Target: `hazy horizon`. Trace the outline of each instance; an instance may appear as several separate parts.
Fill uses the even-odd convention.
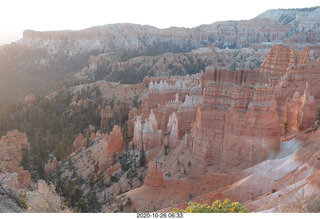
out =
[[[248,0],[239,1],[231,0],[225,0],[216,4],[212,1],[205,0],[191,1],[184,1],[180,0],[172,1],[167,0],[150,2],[146,0],[128,1],[129,0],[108,1],[97,0],[85,1],[78,1],[72,0],[65,2],[62,0],[50,1],[32,0],[28,1],[16,0],[12,0],[0,4],[3,10],[0,14],[0,20],[5,21],[0,28],[0,45],[9,44],[22,38],[23,30],[30,29],[41,31],[64,30],[78,30],[101,25],[119,23],[131,23],[154,26],[158,28],[181,27],[190,28],[205,24],[210,24],[217,21],[234,20],[245,20],[253,18],[267,10],[283,8],[301,8],[319,6],[318,1],[311,0],[307,2],[293,1],[281,1],[271,0],[264,2]]]

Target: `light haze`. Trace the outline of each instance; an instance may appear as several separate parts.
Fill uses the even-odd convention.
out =
[[[288,8],[296,8],[311,7],[320,5],[319,0],[297,1],[289,1],[269,0],[265,1],[251,0],[197,0],[195,1],[183,0],[89,0],[10,0],[0,1],[0,45],[21,39],[23,30],[30,29],[42,31],[57,30],[63,30],[67,29],[74,30],[84,29],[89,27],[115,23],[131,23],[155,26],[159,28],[166,28],[174,26],[191,28],[204,24],[210,24],[216,21],[231,20],[244,20],[253,18],[259,14],[269,9]]]

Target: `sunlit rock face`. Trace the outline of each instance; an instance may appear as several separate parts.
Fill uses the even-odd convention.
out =
[[[57,168],[59,164],[60,163],[56,160],[55,156],[52,160],[50,158],[47,163],[46,165],[45,163],[44,170],[45,174],[48,174],[52,172],[57,169]]]
[[[114,153],[118,153],[124,150],[124,142],[122,133],[120,127],[116,125],[113,129],[111,133],[110,132],[110,136],[107,150],[107,154],[112,155]]]
[[[254,85],[253,80],[253,72],[245,71],[232,72],[225,69],[216,69],[212,70],[210,67],[202,79],[202,84],[204,88],[203,95],[203,101],[197,109],[196,116],[196,121],[193,126],[191,132],[191,146],[194,156],[200,160],[205,164],[214,165],[219,169],[238,166],[249,166],[264,159],[273,151],[278,150],[280,143],[279,118],[276,109],[276,102],[272,87],[263,85]]]
[[[25,133],[21,133],[17,130],[13,130],[15,131],[8,132],[6,136],[2,136],[0,142],[0,158],[1,170],[5,173],[3,177],[7,176],[9,180],[9,184],[15,188],[30,187],[31,177],[30,172],[26,170],[23,170],[22,161],[24,154],[29,154],[30,146]]]
[[[284,121],[287,122],[288,126],[288,131],[292,130],[295,131],[301,131],[306,128],[308,128],[314,125],[315,117],[316,111],[315,113],[314,102],[314,97],[310,95],[309,85],[307,82],[306,87],[306,88],[303,95],[300,96],[299,92],[295,92],[294,96],[291,98],[288,97],[286,103],[284,113]]]
[[[201,78],[201,84],[203,88],[203,101],[197,109],[196,121],[191,130],[193,152],[194,156],[200,159],[203,163],[221,166],[251,165],[266,158],[269,153],[278,149],[280,132],[284,122],[288,122],[289,130],[298,131],[302,128],[310,128],[314,123],[315,109],[319,108],[320,89],[319,91],[320,79],[318,61],[314,64],[310,54],[310,47],[300,51],[280,45],[275,45],[268,54],[266,61],[262,64],[260,69],[254,71],[240,70],[234,72],[227,69],[207,68],[205,73]]]
[[[149,164],[149,165],[146,177],[144,184],[146,186],[158,187],[162,186],[163,182],[163,174],[160,168],[161,167],[157,165],[155,161],[151,161]]]
[[[320,91],[319,87],[320,83],[320,70],[319,61],[315,62],[311,59],[311,54],[310,47],[306,47],[301,51],[295,50],[294,47],[290,49],[281,45],[275,45],[270,52],[266,60],[262,65],[260,71],[273,87],[276,95],[277,106],[280,122],[282,123],[289,118],[285,118],[285,111],[287,98],[293,98],[297,92],[303,95],[306,88],[306,83],[308,83],[308,95],[314,96],[314,108],[317,109],[320,107]],[[304,124],[310,127],[311,123],[306,123]],[[296,127],[288,128],[296,130]],[[313,111],[315,110],[313,109],[309,108]]]
[[[162,131],[160,130],[158,130],[158,123],[152,110],[149,116],[145,121],[142,131],[142,140],[144,147],[145,150],[158,146],[160,146],[162,142]],[[138,148],[141,149],[141,144],[138,144]]]
[[[84,147],[88,145],[88,143],[89,143],[87,138],[86,138],[80,133],[75,139],[73,142],[72,152],[76,152],[83,148]]]
[[[241,169],[251,166],[267,157],[273,152],[279,150],[280,138],[283,133],[283,124],[286,120],[289,124],[289,131],[298,131],[312,126],[317,105],[317,98],[320,99],[320,76],[319,72],[320,61],[314,62],[311,58],[311,52],[309,46],[300,51],[281,45],[275,45],[270,51],[265,61],[259,69],[250,70],[246,69],[239,69],[235,71],[225,68],[218,68],[214,66],[207,67],[205,72],[183,80],[172,77],[163,78],[148,78],[143,81],[149,86],[148,98],[143,101],[141,115],[136,117],[135,121],[133,142],[139,149],[144,145],[146,150],[161,145],[166,145],[173,149],[181,142],[191,149],[193,156],[206,165],[212,165],[218,170],[236,167]]]
[[[178,124],[178,130],[179,138],[181,138],[185,133],[189,133],[190,132],[192,123],[195,122],[196,118],[196,113],[197,107],[202,101],[202,95],[196,95],[190,96],[186,95],[185,101],[179,108],[177,112]]]

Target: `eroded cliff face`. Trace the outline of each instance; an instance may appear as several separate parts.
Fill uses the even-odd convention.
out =
[[[13,130],[15,131],[8,132],[6,136],[2,136],[0,142],[0,160],[2,176],[1,179],[4,177],[8,177],[5,181],[10,187],[19,189],[20,188],[30,187],[31,177],[29,170],[24,170],[22,166],[22,159],[25,154],[29,154],[30,146],[25,133],[21,133],[17,130]]]
[[[305,92],[300,96],[299,92],[295,92],[295,93],[292,98],[288,97],[286,102],[285,104],[284,117],[284,121],[287,122],[289,132],[290,130],[297,131],[301,131],[314,125],[315,115],[316,114],[314,104],[314,97],[310,95],[309,85],[307,82]]]
[[[310,47],[302,50],[275,45],[261,68],[252,70],[246,69],[233,70],[212,66],[208,67],[205,71],[191,76],[157,77],[146,77],[140,85],[139,100],[143,101],[139,110],[130,105],[127,126],[129,135],[132,139],[125,151],[123,138],[120,127],[115,126],[110,135],[94,131],[94,127],[89,127],[90,145],[83,147],[84,136],[79,135],[74,142],[74,152],[71,156],[71,162],[76,168],[74,175],[88,179],[98,179],[110,186],[102,189],[98,200],[103,201],[103,193],[111,194],[118,199],[122,197],[131,197],[132,206],[125,206],[123,211],[152,211],[172,206],[172,201],[177,204],[186,202],[190,199],[209,204],[216,199],[227,198],[245,203],[252,209],[268,209],[261,197],[270,193],[275,185],[277,189],[292,185],[287,183],[281,184],[276,181],[290,172],[295,164],[285,165],[284,157],[289,157],[297,148],[284,148],[281,139],[283,132],[283,122],[288,122],[289,133],[301,132],[301,126],[310,131],[314,121],[317,97],[319,93],[317,84],[319,61],[313,63]],[[135,96],[135,88],[122,86],[118,83],[106,84],[100,81],[105,96],[116,90],[126,89],[132,92],[131,98]],[[139,161],[142,145],[145,149],[146,166],[140,166]],[[101,109],[102,125],[108,118],[111,108]],[[62,177],[71,177],[73,173],[66,163],[61,166],[65,172]],[[114,211],[106,205],[104,211]],[[262,169],[268,172],[268,175],[258,171]],[[83,186],[85,191],[89,191],[89,186]],[[129,190],[124,194],[117,196],[120,192]],[[267,200],[275,200],[269,196]]]
[[[170,148],[175,148],[182,140],[184,135],[188,135],[188,146],[195,157],[205,164],[215,166],[217,171],[224,171],[228,169],[245,168],[263,160],[271,154],[279,149],[281,135],[283,135],[283,123],[288,121],[289,131],[298,131],[311,127],[314,123],[317,96],[319,96],[319,69],[318,62],[314,64],[308,47],[300,51],[280,45],[274,45],[260,69],[231,71],[230,69],[222,68],[208,67],[205,72],[188,78],[183,83],[180,79],[171,77],[145,80],[149,85],[148,99],[145,99],[142,105],[142,114],[135,122],[133,142],[140,148],[143,142],[147,149],[166,144]]]
[[[210,204],[215,200],[228,198],[243,203],[252,211],[277,211],[276,206],[293,201],[296,194],[305,190],[309,195],[319,193],[317,183],[319,167],[316,162],[318,158],[318,147],[316,147],[319,136],[319,131],[313,132],[316,128],[314,122],[319,93],[319,59],[315,63],[311,58],[311,49],[307,47],[300,51],[280,45],[275,45],[260,69],[231,71],[227,69],[208,67],[205,72],[197,75],[197,82],[201,89],[201,94],[190,94],[191,88],[195,85],[186,85],[184,99],[180,99],[180,95],[174,99],[173,92],[179,93],[169,84],[174,84],[173,78],[161,79],[162,90],[156,90],[159,97],[163,94],[162,101],[166,104],[158,104],[153,100],[145,99],[143,114],[147,116],[152,114],[152,118],[158,122],[158,129],[163,131],[163,146],[167,145],[168,155],[163,155],[164,150],[159,151],[157,145],[147,150],[150,154],[149,169],[153,178],[161,178],[155,171],[156,167],[163,171],[163,182],[161,187],[152,186],[147,178],[143,187],[127,193],[135,202],[134,208],[152,211],[155,204],[149,204],[150,200],[157,200],[156,207],[165,212],[170,211],[172,207],[161,209],[172,204],[165,201],[168,193],[173,197],[176,207],[185,208],[191,196],[193,201]],[[299,136],[289,141],[281,142],[280,137],[284,135],[283,130],[283,122],[288,122],[288,131]],[[167,109],[171,109],[165,127],[160,125]],[[160,194],[161,198],[155,195],[140,201],[144,192],[152,194],[156,191]],[[134,131],[142,130],[146,123],[138,119]],[[155,83],[153,82],[149,92],[154,92]],[[175,140],[174,147],[170,145],[171,139]],[[134,209],[128,206],[127,211]],[[157,183],[162,180],[152,180]],[[148,98],[154,97],[150,94]],[[200,187],[201,191],[195,189]]]
[[[308,122],[302,126],[310,127],[314,120],[315,110],[319,109],[320,105],[320,95],[319,90],[320,78],[318,61],[314,63],[311,57],[310,47],[306,47],[301,51],[295,50],[294,47],[290,49],[281,45],[275,45],[271,50],[265,62],[264,62],[259,70],[266,82],[273,86],[276,97],[278,114],[281,123],[291,120],[296,120],[296,118],[286,118],[285,111],[287,98],[291,98],[296,99],[300,95],[305,94],[306,84],[308,84],[307,92],[304,100],[309,100],[308,96],[312,96],[314,99],[314,108],[309,104],[309,122]],[[289,129],[296,130],[299,125],[289,124]],[[307,102],[312,102],[311,98],[310,101],[304,101],[303,105]],[[297,101],[295,105],[299,104]]]
[[[246,167],[264,159],[273,151],[278,150],[280,143],[280,131],[278,127],[279,119],[276,109],[276,103],[274,94],[271,86],[259,85],[250,84],[250,79],[255,72],[248,72],[244,74],[241,72],[228,72],[224,68],[221,73],[219,69],[213,70],[208,69],[203,80],[204,91],[203,92],[203,102],[198,106],[197,110],[196,121],[192,127],[190,147],[192,148],[193,155],[206,164],[216,166],[220,171],[235,167]]]

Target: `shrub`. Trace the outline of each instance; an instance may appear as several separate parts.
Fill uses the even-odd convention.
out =
[[[244,206],[237,202],[230,203],[232,202],[226,198],[223,203],[219,200],[215,201],[211,206],[206,204],[202,205],[198,203],[188,202],[189,206],[184,210],[180,209],[176,209],[174,208],[172,212],[175,213],[248,213],[248,211]]]
[[[284,121],[283,126],[285,138],[286,140],[286,136],[288,132],[288,124],[289,123],[285,122]]]
[[[320,211],[320,197],[316,195],[309,196],[305,196],[303,191],[303,193],[301,194],[297,194],[296,200],[294,201],[283,205],[278,209],[279,213],[319,213]]]
[[[142,167],[146,165],[146,157],[144,149],[144,148],[143,144],[140,152],[139,162],[139,166]]]
[[[304,128],[302,124],[299,125],[299,130],[300,132],[304,130]]]

